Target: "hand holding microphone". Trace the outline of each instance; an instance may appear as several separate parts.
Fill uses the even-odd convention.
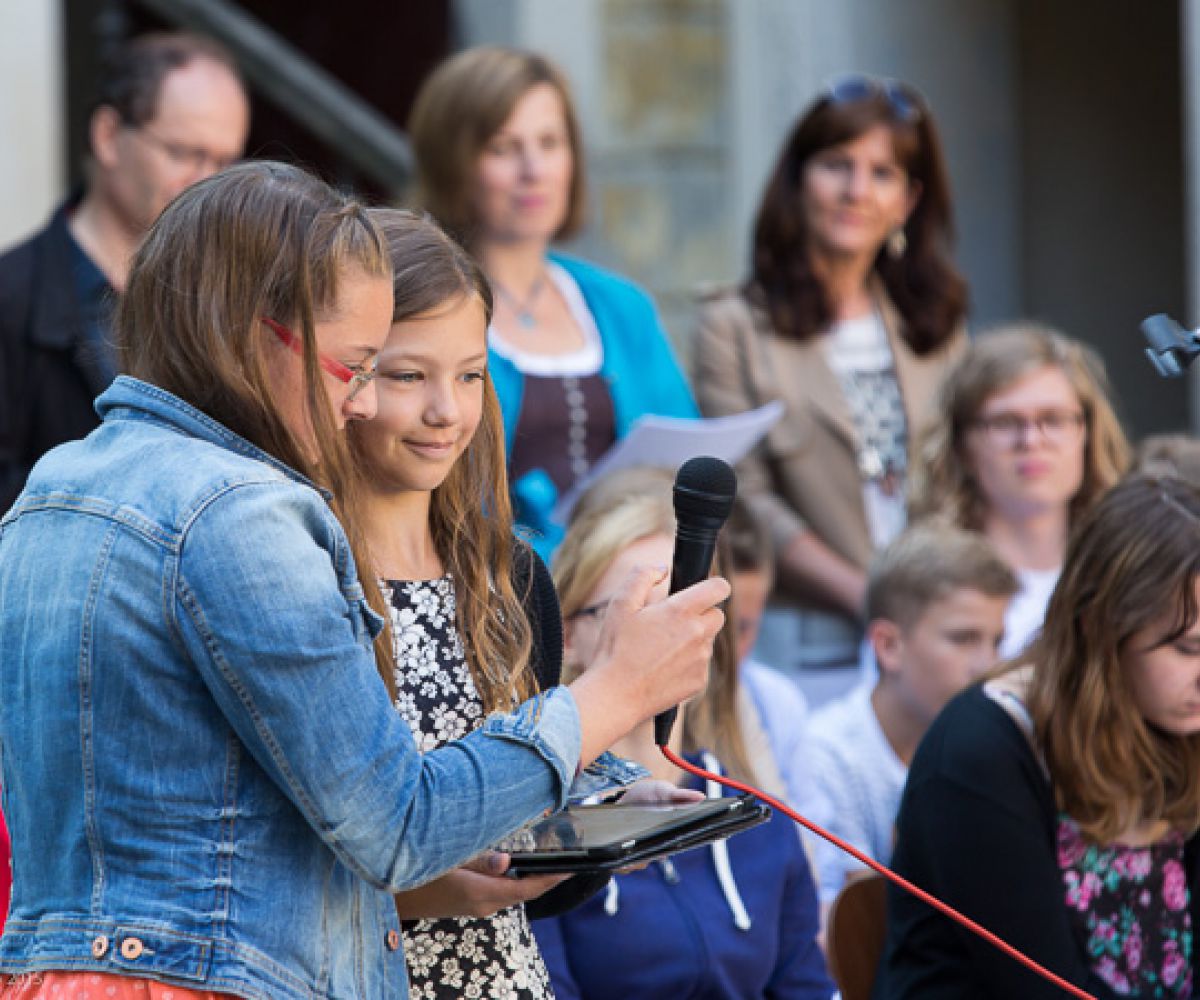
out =
[[[702,456],[689,460],[678,471],[672,492],[677,526],[669,590],[673,594],[706,579],[710,575],[720,530],[730,514],[736,493],[736,475],[729,465],[717,458]],[[655,717],[655,743],[659,746],[667,745],[677,714],[677,707],[673,707]]]
[[[719,530],[729,513],[736,490],[736,479],[730,466],[714,458],[698,458],[684,464],[675,482],[675,507],[678,526],[669,593],[665,600],[652,597],[665,581],[665,572],[646,566],[633,571],[608,606],[595,655],[587,669],[569,685],[580,711],[583,733],[581,760],[588,762],[639,723],[660,712],[671,717],[656,724],[656,734],[664,726],[668,737],[676,706],[705,690],[713,643],[726,618],[718,605],[731,594],[727,580],[709,576]]]

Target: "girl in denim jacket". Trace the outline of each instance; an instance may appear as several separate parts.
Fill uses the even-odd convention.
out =
[[[379,233],[360,207],[296,168],[258,161],[234,167],[186,191],[164,211],[135,258],[116,321],[124,375],[96,403],[104,423],[93,433],[46,455],[0,526],[0,776],[13,847],[13,897],[0,948],[0,997],[25,1000],[87,990],[95,996],[216,994],[254,998],[396,998],[408,992],[392,893],[428,882],[542,812],[562,805],[577,771],[630,727],[700,689],[727,588],[720,580],[647,606],[656,570],[630,576],[596,674],[489,717],[467,737],[422,756],[379,676],[392,677],[390,650],[374,641],[383,626],[375,581],[355,532],[353,469],[341,430],[375,413],[374,362],[392,324],[392,273]]]

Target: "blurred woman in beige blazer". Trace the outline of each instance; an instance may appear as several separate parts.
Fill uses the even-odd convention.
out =
[[[786,405],[786,414],[739,469],[741,491],[771,530],[776,552],[777,581],[755,656],[785,672],[798,674],[810,700],[818,703],[849,686],[857,675],[849,669],[857,660],[865,569],[872,553],[902,529],[910,431],[918,427],[944,370],[965,344],[966,285],[949,259],[952,215],[948,179],[929,107],[915,90],[899,82],[858,76],[834,82],[803,115],[788,138],[763,196],[754,229],[750,275],[742,287],[710,297],[702,308],[695,346],[694,385],[705,415],[733,414],[778,399]]]

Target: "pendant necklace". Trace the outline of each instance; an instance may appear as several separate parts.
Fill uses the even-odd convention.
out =
[[[523,300],[518,300],[513,294],[494,278],[490,279],[492,286],[514,313],[520,326],[525,329],[531,329],[537,325],[537,321],[533,311],[537,301],[546,284],[546,274],[544,270],[539,273]]]

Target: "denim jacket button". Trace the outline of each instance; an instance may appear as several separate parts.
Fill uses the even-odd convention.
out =
[[[123,958],[130,961],[135,961],[143,954],[144,948],[143,942],[139,939],[135,937],[130,937],[123,940],[120,946],[120,952]]]
[[[109,939],[104,935],[99,935],[93,939],[91,946],[91,951],[94,958],[99,959],[103,957],[107,953],[109,946]]]
[[[399,931],[393,929],[388,931],[385,937],[385,941],[387,949],[394,952],[399,949],[401,942],[401,937]]]

